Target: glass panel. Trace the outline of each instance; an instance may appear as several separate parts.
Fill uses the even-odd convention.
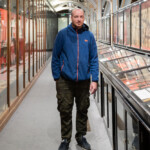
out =
[[[1,114],[7,107],[7,9],[6,11],[7,7],[7,1],[3,0],[2,0],[0,4],[0,116]]]
[[[119,13],[118,18],[118,44],[123,44],[123,13]]]
[[[138,121],[132,116],[127,113],[127,142],[128,140],[127,144],[128,142],[127,148],[128,146],[128,150],[139,150],[139,141],[138,126]]]
[[[122,77],[121,80],[129,89],[133,91],[138,90],[144,89],[145,88],[149,88],[150,86],[150,82],[149,78],[150,74],[150,68],[145,68],[147,69],[142,69],[130,72],[120,74],[120,77]]]
[[[113,41],[116,45],[117,43],[117,15],[114,15],[114,34],[113,32],[114,35],[113,37]]]
[[[29,66],[29,35],[28,37],[29,33],[28,24],[29,24],[28,13],[29,12],[28,7],[28,0],[25,0],[25,15],[26,13],[25,18],[25,77],[26,85],[27,85],[29,81],[28,78],[28,74],[29,68],[28,70]]]
[[[130,46],[130,9],[126,9],[128,10],[125,10],[124,15],[124,45]]]
[[[23,9],[23,1],[21,0],[19,0],[19,15],[20,13],[19,18],[19,91],[20,93],[23,89],[23,60],[24,46],[24,33],[23,18],[23,12],[24,14]]]
[[[109,114],[109,128],[108,128],[110,135],[111,138],[109,139],[112,139],[112,92],[111,85],[109,85],[108,88],[108,100]]]
[[[104,120],[107,127],[108,125],[107,119],[108,117],[107,111],[108,99],[107,101],[108,97],[107,99],[108,93],[107,95],[108,91],[108,86],[106,82],[104,82]]]
[[[150,24],[150,1],[148,1],[142,4],[141,16],[142,15],[141,19],[142,17],[141,23],[142,23],[141,27],[142,25],[141,37],[142,35],[142,40],[141,45],[142,49],[149,50],[150,50],[150,26],[149,28]]]
[[[63,18],[58,18],[58,31],[59,31],[64,28],[67,27],[68,23],[68,19],[65,17],[61,17]]]
[[[106,22],[107,20],[107,24],[106,29],[107,27],[106,32],[107,30],[106,41],[109,42],[110,42],[110,24],[109,19],[111,18],[107,18]]]
[[[103,40],[103,36],[102,29],[102,20],[100,20],[100,26],[99,30],[100,34],[100,40]]]
[[[16,0],[11,0],[10,3],[10,32],[11,34],[10,37],[11,35],[10,40],[10,101],[12,102],[16,97],[16,87],[17,89],[16,84],[16,63],[17,57],[16,59],[17,55],[17,48],[16,33]]]
[[[120,97],[118,95],[117,98],[117,130],[118,144],[118,150],[125,150],[125,118],[124,115],[125,117],[124,112],[125,112],[124,107],[120,101],[122,101]]]
[[[105,29],[104,27],[105,31],[105,41],[107,41],[107,31],[108,33],[107,28],[107,21],[108,20],[104,19],[105,25]]]
[[[137,48],[139,48],[140,41],[139,26],[139,5],[135,6],[132,8],[132,39],[131,46]]]
[[[103,28],[102,33],[102,38],[105,42],[105,19],[103,19],[102,22],[102,30]]]

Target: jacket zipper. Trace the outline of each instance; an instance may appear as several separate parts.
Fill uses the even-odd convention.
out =
[[[78,80],[78,72],[79,60],[79,43],[78,30],[76,30],[77,36],[77,82]]]
[[[63,65],[61,67],[61,72],[64,66],[64,59],[63,61]]]

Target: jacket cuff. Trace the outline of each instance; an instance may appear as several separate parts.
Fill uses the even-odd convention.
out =
[[[92,82],[97,82],[98,84],[98,80],[92,80]]]
[[[60,79],[58,78],[57,78],[53,80],[55,80],[56,81]]]

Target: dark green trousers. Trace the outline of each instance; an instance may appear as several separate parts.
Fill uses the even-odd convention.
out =
[[[56,80],[56,85],[58,104],[58,111],[60,112],[61,126],[61,135],[62,139],[68,139],[69,142],[71,140],[72,132],[72,112],[74,101],[75,98],[76,106],[76,136],[75,134],[76,139],[80,137],[81,135],[85,135],[87,131],[87,125],[88,115],[87,117],[88,110],[90,103],[89,98],[89,94],[90,80],[88,80],[76,82],[64,79],[65,78],[60,77],[60,78],[57,82]]]

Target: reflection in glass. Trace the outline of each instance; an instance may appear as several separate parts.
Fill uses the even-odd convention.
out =
[[[23,19],[23,12],[24,14],[23,9],[23,1],[21,0],[19,2],[19,15],[20,13],[19,18],[19,94],[23,89],[23,60],[24,46],[24,31],[23,22],[24,24]]]
[[[138,121],[132,116],[127,113],[127,136],[128,146],[128,150],[139,150],[139,141],[138,126]]]
[[[17,48],[16,33],[16,0],[11,0],[10,3],[10,30],[11,34],[10,37],[11,35],[10,40],[10,100],[11,102],[15,99],[17,94],[16,93],[16,79],[17,81],[16,76],[16,67],[17,63],[16,65],[17,59]]]
[[[117,15],[114,15],[114,28],[113,26],[114,30],[113,41],[116,45],[117,43]]]
[[[125,73],[121,73],[119,78],[120,78],[121,81],[131,90],[132,90],[132,91],[141,89],[150,87],[150,79],[149,81],[150,73],[150,68],[146,68],[144,69],[140,69],[138,70]]]
[[[119,95],[117,98],[117,130],[118,144],[118,150],[124,150],[125,148],[125,118],[124,115],[125,117],[124,113],[125,113],[124,107],[121,103],[120,100],[121,102]]]
[[[142,20],[141,19],[142,26],[141,24],[142,28],[141,27],[142,31],[141,30],[142,39],[141,45],[142,49],[149,50],[150,50],[150,1],[148,1],[143,3],[142,4],[142,8],[141,12],[142,18],[141,16]]]
[[[140,30],[139,25],[139,5],[135,6],[132,8],[132,39],[131,46],[137,48],[139,48],[140,41],[140,37],[139,30],[140,32],[139,28]]]
[[[128,54],[126,51],[126,55],[122,55],[124,56],[117,59],[111,59],[111,61],[103,61],[103,63],[111,72],[119,74],[120,73],[123,71],[127,71],[138,68],[143,67],[147,65],[150,65],[150,63],[146,58],[145,56],[145,58],[134,54],[131,52]],[[113,53],[111,53],[112,55],[110,56],[113,56]]]
[[[7,106],[7,9],[6,11],[7,5],[7,1],[3,0],[2,0],[0,4],[0,33],[0,116],[2,112],[6,110]]]
[[[123,44],[123,13],[119,13],[118,18],[118,44]]]
[[[130,46],[130,9],[126,9],[128,10],[125,10],[124,15],[124,45]]]

